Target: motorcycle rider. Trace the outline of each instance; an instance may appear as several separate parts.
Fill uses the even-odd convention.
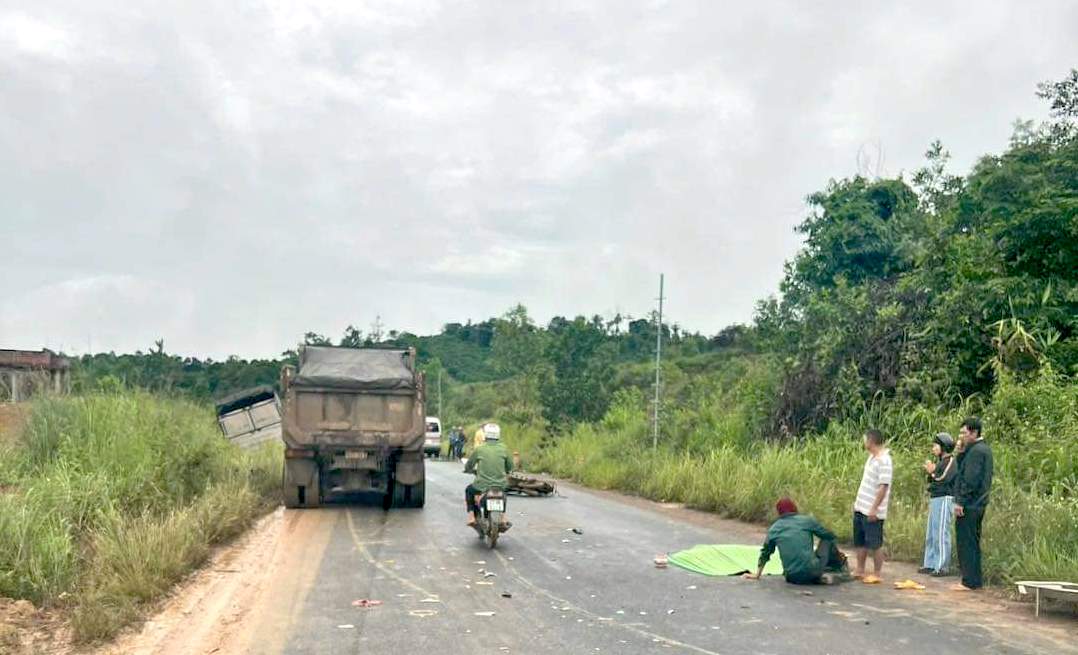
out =
[[[465,491],[466,508],[468,512],[467,526],[475,527],[479,510],[476,499],[490,489],[504,490],[507,486],[507,474],[512,471],[512,459],[505,445],[500,442],[500,425],[489,423],[481,428],[484,438],[484,443],[473,451],[464,468],[466,473],[474,473],[476,477],[472,483],[468,485]],[[502,531],[508,529],[511,525],[502,514]]]

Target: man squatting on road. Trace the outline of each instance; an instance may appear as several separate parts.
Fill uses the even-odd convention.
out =
[[[844,573],[846,569],[846,558],[838,549],[835,543],[835,535],[811,516],[799,514],[795,502],[789,498],[782,498],[776,504],[778,518],[770,527],[759,558],[757,574],[747,573],[742,577],[758,580],[762,576],[764,568],[773,552],[778,548],[786,581],[793,584],[829,584],[835,581],[830,573]],[[820,539],[814,550],[814,536]]]

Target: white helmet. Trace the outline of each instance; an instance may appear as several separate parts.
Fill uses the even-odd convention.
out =
[[[496,441],[500,440],[500,426],[494,423],[488,423],[483,426],[484,437],[485,441]]]

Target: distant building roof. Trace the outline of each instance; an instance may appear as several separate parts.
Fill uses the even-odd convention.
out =
[[[70,361],[66,358],[58,355],[46,349],[39,351],[31,351],[4,349],[0,349],[0,367],[34,370],[62,370],[70,368]]]

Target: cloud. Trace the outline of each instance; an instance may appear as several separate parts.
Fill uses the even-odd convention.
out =
[[[0,43],[13,50],[16,56],[64,60],[71,56],[74,46],[71,36],[64,28],[21,12],[0,13]]]
[[[52,346],[83,342],[90,332],[119,350],[141,348],[160,337],[175,351],[204,355],[275,355],[310,330],[337,335],[348,323],[365,326],[379,314],[389,327],[427,333],[450,321],[485,318],[521,301],[543,322],[556,314],[650,311],[659,272],[666,272],[670,315],[687,328],[713,332],[731,322],[750,320],[754,302],[777,288],[783,261],[796,251],[804,197],[833,178],[855,173],[864,144],[881,144],[888,175],[917,167],[927,143],[941,137],[962,171],[980,155],[1003,148],[1015,116],[1042,116],[1033,86],[1076,65],[1078,8],[1067,2],[1046,3],[1033,13],[1015,1],[978,9],[938,2],[888,7],[829,8],[790,2],[782,5],[665,3],[490,4],[463,2],[372,2],[160,3],[151,8],[129,3],[45,0],[15,11],[0,9],[0,230],[17,244],[0,262],[0,342]]]

